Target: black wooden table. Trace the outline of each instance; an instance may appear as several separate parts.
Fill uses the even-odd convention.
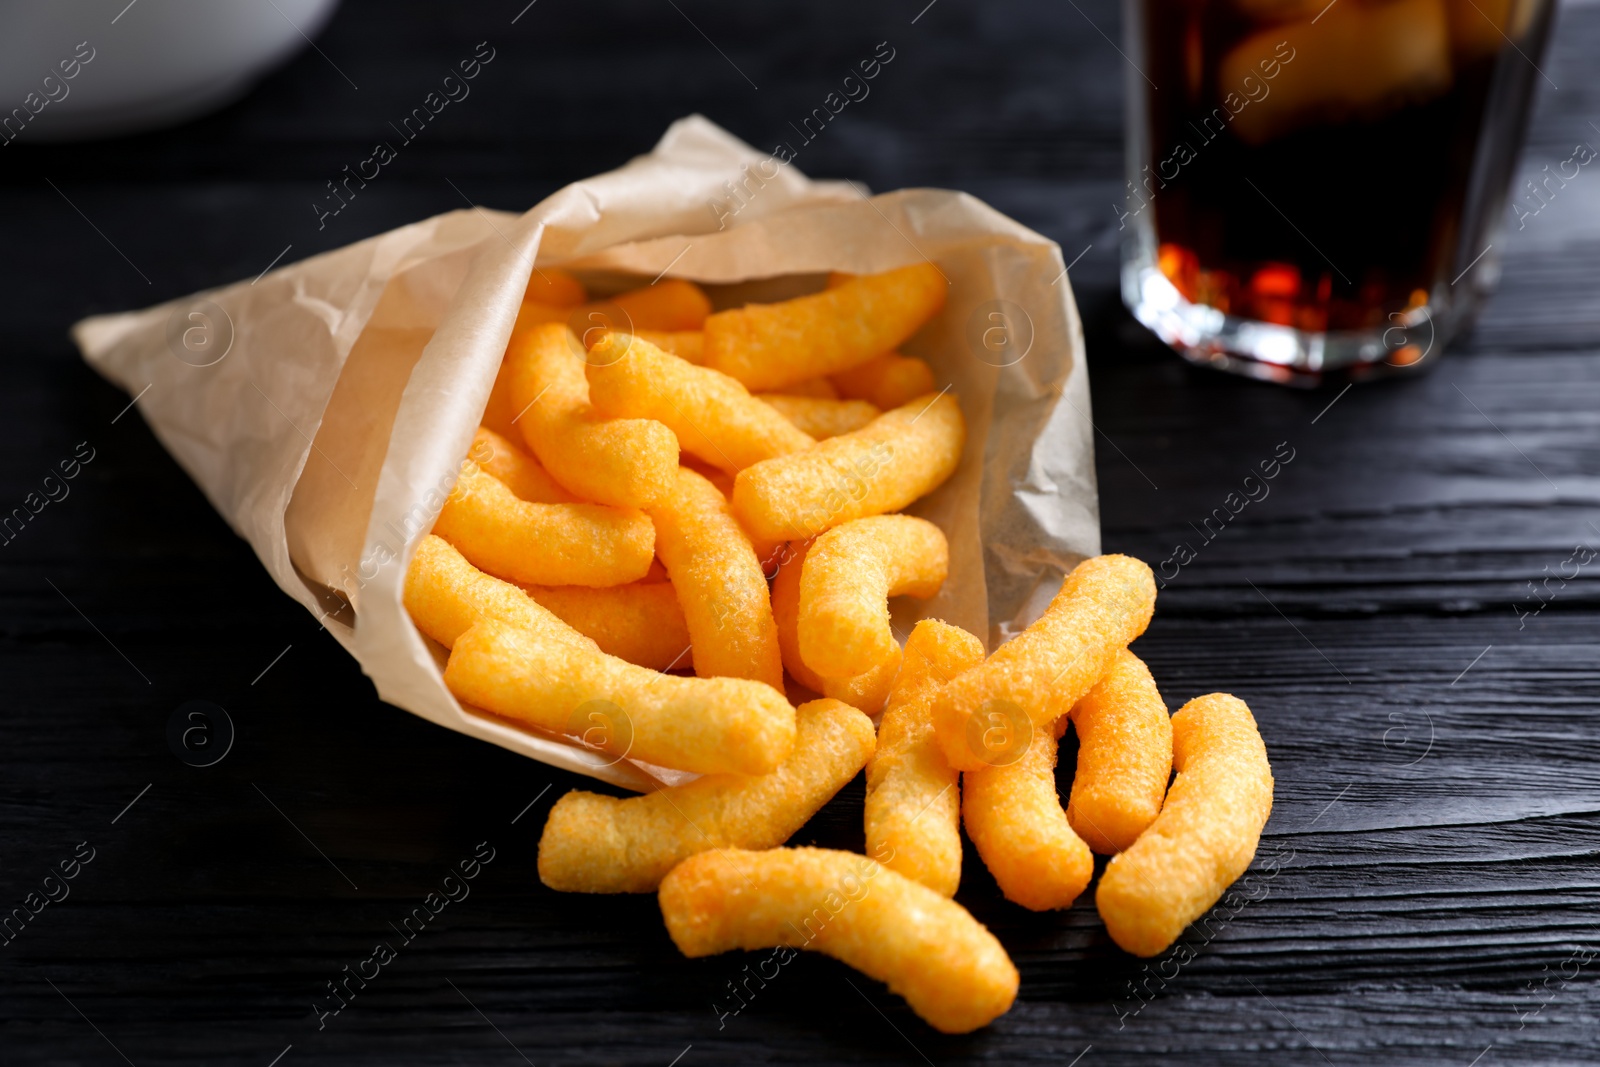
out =
[[[228,111],[172,131],[107,143],[3,150],[0,511],[20,505],[64,459],[81,463],[69,489],[0,549],[0,905],[18,907],[64,865],[77,876],[0,950],[0,1061],[46,1064],[616,1063],[1150,1061],[1541,1063],[1594,1060],[1600,944],[1600,779],[1592,737],[1600,634],[1593,553],[1600,548],[1600,179],[1587,169],[1503,245],[1507,276],[1474,335],[1424,377],[1336,392],[1287,391],[1188,368],[1132,323],[1115,298],[1123,64],[1114,2],[752,5],[683,0],[503,2],[467,5],[349,3],[309,50]],[[752,956],[682,960],[664,934],[654,899],[555,895],[537,882],[534,847],[548,805],[581,781],[380,704],[352,661],[273,585],[118,394],[80,363],[64,332],[82,314],[142,306],[329,248],[471,201],[515,210],[646,149],[672,119],[699,110],[761,147],[778,141],[883,42],[896,58],[796,163],[813,175],[966,189],[1062,243],[1088,326],[1105,546],[1159,563],[1188,541],[1198,554],[1161,593],[1157,619],[1139,646],[1171,701],[1226,688],[1256,709],[1278,778],[1275,807],[1255,870],[1182,952],[1147,967],[1111,946],[1088,898],[1066,913],[1035,915],[1005,903],[973,854],[959,899],[1003,939],[1023,973],[1018,1005],[986,1031],[956,1039],[934,1034],[880,986],[826,959],[800,958],[735,1016],[714,1009]],[[1600,9],[1563,9],[1524,166],[1530,173],[1600,139]],[[497,53],[473,88],[320,231],[312,202],[482,40]],[[484,872],[341,1013],[319,1024],[310,1007],[462,859],[489,850]],[[174,711],[191,699],[221,704],[237,729],[230,752],[207,769],[180,762],[167,740]],[[1271,493],[1207,543],[1194,530],[1262,458],[1293,450]],[[796,840],[860,849],[860,781]],[[1399,148],[1382,161],[1398,181],[1431,163]]]

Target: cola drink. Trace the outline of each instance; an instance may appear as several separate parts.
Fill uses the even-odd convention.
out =
[[[1496,268],[1490,250],[1535,85],[1542,75],[1536,64],[1550,25],[1549,0],[1126,0],[1130,64],[1129,175],[1118,218],[1124,229],[1124,295],[1136,315],[1191,358],[1278,380],[1313,380],[1334,368],[1419,363],[1466,323]]]

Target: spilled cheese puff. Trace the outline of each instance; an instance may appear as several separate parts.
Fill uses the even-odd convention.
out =
[[[782,947],[819,951],[883,982],[931,1026],[945,1033],[964,1033],[981,1027],[1011,1008],[1020,976],[998,940],[960,905],[866,857],[847,852],[810,848],[783,849],[755,852],[731,849],[702,852],[678,865],[662,881],[658,899],[670,937],[684,955],[693,958],[734,950]]]
[[[566,794],[552,807],[539,842],[538,869],[542,883],[561,892],[630,893],[655,891],[666,874],[683,859],[712,848],[731,847],[763,849],[781,845],[858,773],[874,749],[874,729],[866,715],[838,701],[822,699],[799,706],[794,751],[776,770],[762,776],[709,775],[643,796],[621,799],[575,790]]]
[[[1070,573],[1042,617],[998,650],[981,666],[946,686],[935,698],[933,716],[941,747],[952,764],[962,770],[978,770],[994,761],[987,742],[989,724],[997,718],[1008,720],[1012,729],[1047,726],[1067,714],[1114,662],[1116,656],[1145,629],[1152,615],[1156,591],[1153,576],[1147,564],[1126,555],[1105,555],[1084,560]]]
[[[1096,905],[1112,939],[1128,952],[1143,957],[1157,956],[1173,943],[1188,925],[1207,911],[1250,864],[1271,809],[1274,783],[1266,751],[1248,706],[1231,695],[1215,693],[1193,699],[1172,717],[1174,767],[1177,773],[1161,813],[1132,846],[1109,861],[1096,890]]]
[[[1071,827],[1059,801],[1055,780],[1058,744],[1051,731],[1034,732],[1031,742],[1013,761],[964,773],[962,806],[966,831],[1006,898],[1035,911],[1067,908],[1083,891],[1092,876],[1094,864],[1090,849]]]
[[[1137,656],[1125,650],[1117,657],[1110,669],[1072,710],[1071,719],[1079,740],[1079,752],[1067,810],[1068,822],[1096,853],[1113,854],[1130,847],[1160,812],[1172,766],[1172,729],[1170,717],[1150,672]]]
[[[952,769],[937,744],[928,713],[933,693],[949,680],[983,661],[983,643],[966,631],[938,620],[919,621],[907,640],[901,669],[893,684],[880,727],[877,748],[867,766],[864,818],[867,850],[892,869],[947,897],[953,896],[960,882],[961,861],[959,772]]]

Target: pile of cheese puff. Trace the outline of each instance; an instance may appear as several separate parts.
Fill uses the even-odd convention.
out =
[[[1089,558],[1068,575],[1043,617],[987,657],[980,638],[936,619],[919,622],[902,644],[891,625],[890,597],[933,597],[948,575],[946,535],[929,521],[897,513],[950,478],[960,462],[967,432],[957,398],[937,388],[928,364],[895,351],[943,308],[949,283],[932,262],[873,275],[832,277],[821,293],[716,312],[695,284],[673,279],[592,303],[578,279],[551,268],[535,272],[473,448],[435,526],[409,565],[404,601],[419,630],[450,649],[444,681],[464,704],[623,757],[701,777],[628,800],[572,790],[551,809],[538,850],[540,878],[558,891],[656,892],[670,937],[688,957],[755,948],[816,949],[885,982],[936,1030],[963,1033],[987,1024],[1012,1006],[1020,976],[999,941],[952,898],[961,879],[961,823],[1007,899],[1034,910],[1068,908],[1094,876],[1093,852],[1110,854],[1095,901],[1115,942],[1142,957],[1160,953],[1248,867],[1270,810],[1274,782],[1249,708],[1225,693],[1197,697],[1171,717],[1146,666],[1126,648],[1148,626],[1156,594],[1150,568],[1126,555]],[[865,854],[781,845],[865,767]],[[1078,765],[1065,809],[1054,784],[1058,739],[1070,722],[1079,737]],[[821,694],[795,707],[788,693]]]

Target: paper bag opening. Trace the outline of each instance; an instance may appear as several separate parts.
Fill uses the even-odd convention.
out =
[[[280,586],[326,622],[388,701],[438,723],[549,763],[638,790],[673,777],[462,707],[442,684],[440,649],[415,630],[401,603],[404,568],[447,496],[476,430],[533,266],[559,265],[616,287],[669,274],[705,284],[721,306],[819,288],[828,270],[870,273],[931,259],[951,282],[948,306],[907,345],[958,398],[969,423],[968,451],[952,480],[910,510],[942,526],[951,545],[950,582],[914,615],[945,618],[995,643],[1037,615],[1067,569],[1099,549],[1088,390],[1079,322],[1058,247],[963,193],[913,189],[869,198],[853,187],[812,181],[695,116],[673,125],[653,152],[613,172],[569,186],[521,216],[478,209],[451,213],[222,289],[137,313],[86,320],[74,330],[88,361],[133,394],[155,433],[263,561]],[[199,300],[223,309],[234,331],[228,357],[205,369],[173,356],[167,322]],[[999,327],[1009,331],[1001,359],[988,340]]]

